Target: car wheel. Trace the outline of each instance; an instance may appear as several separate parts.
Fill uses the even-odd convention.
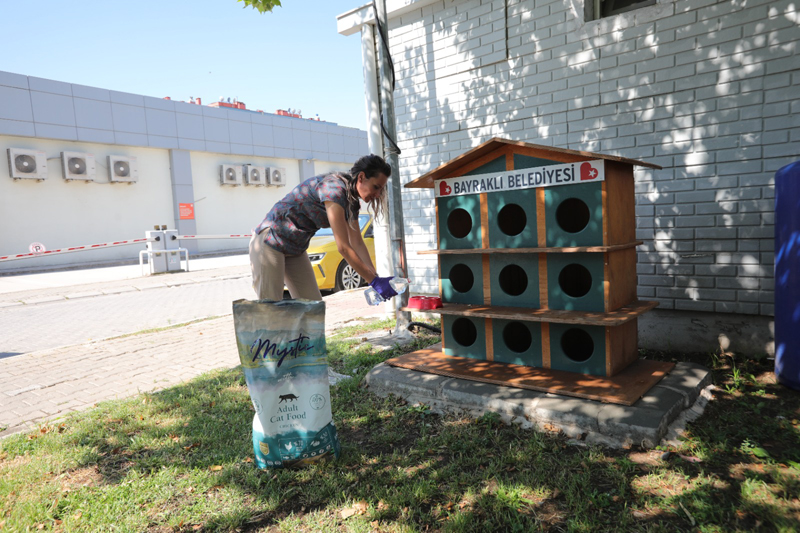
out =
[[[354,289],[362,286],[366,284],[364,280],[346,261],[342,261],[337,269],[335,287],[336,291]]]

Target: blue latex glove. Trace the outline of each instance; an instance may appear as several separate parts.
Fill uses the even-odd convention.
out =
[[[389,277],[376,277],[370,282],[370,286],[374,288],[379,295],[385,300],[387,300],[397,295],[397,292],[392,288],[390,284],[391,276]]]

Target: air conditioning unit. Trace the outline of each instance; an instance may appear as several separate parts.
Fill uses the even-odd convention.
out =
[[[245,165],[245,183],[248,185],[265,186],[267,183],[267,169],[263,167],[251,165]]]
[[[63,176],[65,180],[78,180],[93,181],[95,177],[95,158],[93,154],[74,152],[66,152],[61,152],[61,157]]]
[[[276,186],[282,186],[286,185],[286,169],[277,167],[268,167],[268,181],[269,185]]]
[[[15,179],[30,179],[43,180],[47,178],[47,158],[45,152],[25,149],[8,148],[8,152],[9,172],[11,177]]]
[[[138,171],[137,158],[133,156],[122,156],[108,155],[108,162],[109,178],[111,182],[115,182],[134,183],[138,181]]]
[[[242,165],[230,165],[222,164],[220,170],[220,181],[221,185],[228,185],[237,186],[242,185],[243,181],[242,170]]]

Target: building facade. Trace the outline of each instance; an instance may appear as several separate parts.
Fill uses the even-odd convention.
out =
[[[214,107],[95,88],[0,71],[0,152],[4,161],[0,169],[0,256],[26,254],[35,242],[50,250],[141,238],[156,225],[177,229],[180,235],[224,235],[249,234],[276,201],[304,179],[327,171],[348,170],[356,159],[367,152],[366,131],[293,116],[264,113],[220,105]],[[91,251],[0,262],[0,273],[46,268],[135,260],[144,245],[95,249]],[[247,240],[212,239],[180,243],[194,254],[247,249]],[[282,180],[256,182],[243,175],[248,165],[264,171],[279,171]],[[93,173],[74,176],[68,170],[68,161],[89,165]],[[120,159],[127,164],[128,177],[114,176],[113,164]],[[232,168],[232,181],[224,181],[223,168]],[[38,163],[36,170],[24,166],[26,162]]]
[[[396,78],[394,96],[402,181],[408,182],[494,137],[620,156],[661,165],[662,170],[639,168],[636,173],[637,238],[645,243],[638,248],[638,292],[641,299],[656,299],[660,307],[639,325],[642,346],[665,349],[711,350],[730,349],[752,353],[773,353],[774,171],[800,157],[800,12],[795,1],[647,0],[407,0],[389,3],[389,42]],[[403,192],[408,261],[415,288],[434,294],[438,289],[435,258],[414,253],[435,247],[433,194],[415,188]],[[370,9],[361,8],[339,16],[339,32],[348,36],[375,23]]]

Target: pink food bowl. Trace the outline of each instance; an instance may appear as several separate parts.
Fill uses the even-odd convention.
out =
[[[409,309],[425,310],[441,308],[442,304],[441,298],[429,296],[413,296],[409,298],[408,307]]]

